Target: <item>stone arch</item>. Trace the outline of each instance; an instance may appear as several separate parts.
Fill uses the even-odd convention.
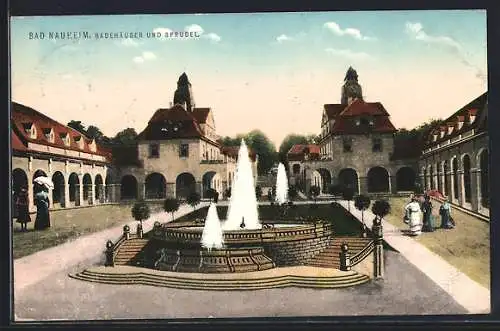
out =
[[[79,186],[80,184],[78,175],[75,173],[71,173],[68,179],[69,191],[69,200],[70,202],[79,203],[79,198],[78,200],[79,194]]]
[[[17,168],[12,170],[12,191],[14,191],[10,194],[13,194],[11,202],[12,202],[12,208],[13,216],[17,218],[18,212],[18,211],[16,207],[16,199],[22,188],[24,188],[28,191],[28,177],[26,173],[23,169],[19,168]]]
[[[359,193],[359,178],[356,170],[352,168],[343,168],[345,169],[341,169],[338,175],[338,182],[339,184],[344,186],[353,188],[356,194]]]
[[[321,178],[321,185],[320,185],[322,194],[323,193],[328,193],[329,187],[331,183],[331,175],[329,170],[325,168],[320,168],[316,171],[320,174]]]
[[[145,197],[148,199],[164,199],[166,196],[166,179],[162,174],[158,173],[151,173],[146,177],[145,182]]]
[[[104,201],[107,202],[112,200],[110,194],[111,196],[111,192],[112,178],[110,174],[107,174],[105,178],[105,182],[104,197]]]
[[[301,168],[300,164],[296,163],[297,164],[293,164],[292,169],[293,174],[295,175],[299,175],[300,173]]]
[[[471,202],[472,195],[471,188],[471,159],[469,155],[465,154],[461,157],[462,161],[463,176],[464,186],[464,191],[465,201],[467,202]]]
[[[52,191],[52,201],[53,205],[59,204],[61,207],[65,207],[65,185],[66,185],[64,176],[62,172],[58,171],[56,171],[52,176],[52,181],[54,185],[54,187]]]
[[[222,182],[219,174],[218,174],[214,171],[207,171],[202,177],[202,194],[201,192],[202,197],[205,197],[206,195],[207,190],[211,189],[211,188],[216,190],[220,194],[222,191]]]
[[[99,174],[98,173],[95,177],[94,184],[95,182],[95,196],[96,202],[103,203],[104,201],[104,189],[102,176]]]
[[[120,196],[121,200],[132,200],[137,199],[138,185],[137,179],[132,175],[125,175],[121,178],[120,183]]]
[[[184,199],[188,197],[188,195],[196,190],[196,183],[195,178],[191,173],[185,172],[180,174],[179,174],[176,179],[176,197],[179,199]]]
[[[311,187],[313,186],[317,186],[320,188],[320,192],[322,192],[322,183],[321,174],[316,170],[312,170],[311,175]]]
[[[368,193],[383,192],[389,192],[390,183],[389,182],[389,175],[388,170],[380,166],[376,166],[369,169],[367,174],[368,184]]]
[[[489,153],[488,149],[481,149],[477,156],[478,160],[477,161],[478,167],[480,171],[480,177],[479,184],[480,186],[479,191],[481,199],[480,204],[484,207],[489,207]]]
[[[82,181],[83,187],[82,194],[83,192],[83,201],[90,202],[92,197],[92,187],[93,183],[92,182],[92,177],[89,175],[91,174],[86,173],[83,177]]]
[[[453,199],[458,200],[459,196],[458,188],[459,182],[459,175],[458,170],[459,172],[458,165],[458,160],[456,156],[454,158],[453,156],[451,163],[451,167],[453,182]]]
[[[34,201],[34,197],[37,192],[35,189],[35,185],[33,181],[35,179],[39,177],[47,177],[47,176],[46,172],[40,169],[39,169],[35,171],[32,178],[33,192],[32,201]]]
[[[400,167],[396,173],[396,190],[399,191],[412,191],[415,189],[416,175],[415,171],[410,167]]]

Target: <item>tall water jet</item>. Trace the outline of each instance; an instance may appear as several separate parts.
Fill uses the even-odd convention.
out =
[[[277,174],[276,187],[276,193],[275,200],[279,205],[286,203],[288,199],[288,180],[285,167],[282,163],[279,163]]]
[[[244,140],[242,139],[239,151],[234,181],[231,190],[231,195],[226,222],[223,225],[224,230],[240,230],[243,219],[244,221],[245,229],[260,229],[261,225],[258,218],[258,209],[253,172],[248,150]]]
[[[224,240],[223,239],[223,233],[221,225],[215,204],[211,203],[208,211],[202,235],[201,243],[203,247],[208,249],[209,251],[213,248],[219,249],[223,247]]]

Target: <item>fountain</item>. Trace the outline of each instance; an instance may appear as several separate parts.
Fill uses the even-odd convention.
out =
[[[255,192],[255,186],[252,168],[247,147],[244,140],[242,139],[239,151],[234,182],[231,191],[231,195],[228,212],[227,219],[223,226],[223,230],[239,230],[242,223],[244,223],[244,228],[249,230],[260,229],[261,225],[258,218],[258,213],[257,200]]]
[[[219,218],[217,213],[217,209],[215,204],[211,202],[206,218],[201,241],[202,247],[206,248],[209,251],[213,248],[219,249],[223,247],[223,234]]]
[[[280,205],[284,204],[287,202],[288,198],[288,181],[285,166],[281,163],[279,163],[277,175],[276,186],[276,194],[275,201]]]

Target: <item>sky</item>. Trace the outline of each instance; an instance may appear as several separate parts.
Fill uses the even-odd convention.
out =
[[[346,71],[351,66],[357,70],[365,101],[381,102],[391,115],[391,120],[396,127],[411,129],[430,119],[445,118],[487,90],[486,12],[482,10],[456,11],[395,11],[223,14],[98,16],[11,17],[11,91],[13,101],[29,106],[64,124],[72,120],[99,127],[105,135],[112,136],[130,126],[141,132],[155,111],[170,106],[179,76],[185,71],[191,81],[196,107],[212,107],[218,135],[233,136],[256,129],[263,131],[278,147],[287,134],[319,134],[323,104],[340,103],[341,89]],[[88,32],[91,37],[67,40],[50,38],[49,32]],[[141,33],[143,38],[96,38],[95,33]],[[165,33],[191,31],[189,38],[165,37]]]

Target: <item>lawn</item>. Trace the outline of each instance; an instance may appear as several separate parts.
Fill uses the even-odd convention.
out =
[[[456,228],[451,230],[436,229],[433,233],[424,233],[420,236],[414,239],[422,244],[477,282],[490,289],[490,224],[455,209],[451,211],[456,223]],[[402,220],[404,207],[407,202],[407,198],[393,198],[390,200],[391,206],[391,213],[385,218],[388,222],[397,227],[403,229],[407,229],[407,225]],[[440,226],[440,218],[438,214],[440,203],[433,201],[434,208],[435,226]]]
[[[41,250],[56,246],[84,235],[96,232],[125,223],[132,220],[131,212],[132,204],[125,204],[123,205],[106,205],[86,208],[74,209],[64,209],[51,211],[50,215],[51,219],[51,228],[43,231],[33,231],[34,221],[36,216],[32,214],[32,222],[28,224],[28,232],[20,232],[20,224],[14,221],[13,234],[13,258],[15,259],[32,254]],[[152,212],[162,211],[160,204],[151,204]]]
[[[265,205],[259,205],[259,218],[261,222],[278,220],[276,222],[292,223],[299,218],[311,218],[331,222],[334,234],[341,236],[359,236],[361,228],[358,221],[343,208],[337,204],[312,204],[308,205],[295,205],[289,208],[286,217],[277,217],[277,209],[275,206]],[[207,213],[208,207],[204,207],[197,210],[178,219],[173,222],[183,222],[198,219],[204,219]],[[225,219],[227,214],[228,206],[217,206],[218,215],[221,220]]]

